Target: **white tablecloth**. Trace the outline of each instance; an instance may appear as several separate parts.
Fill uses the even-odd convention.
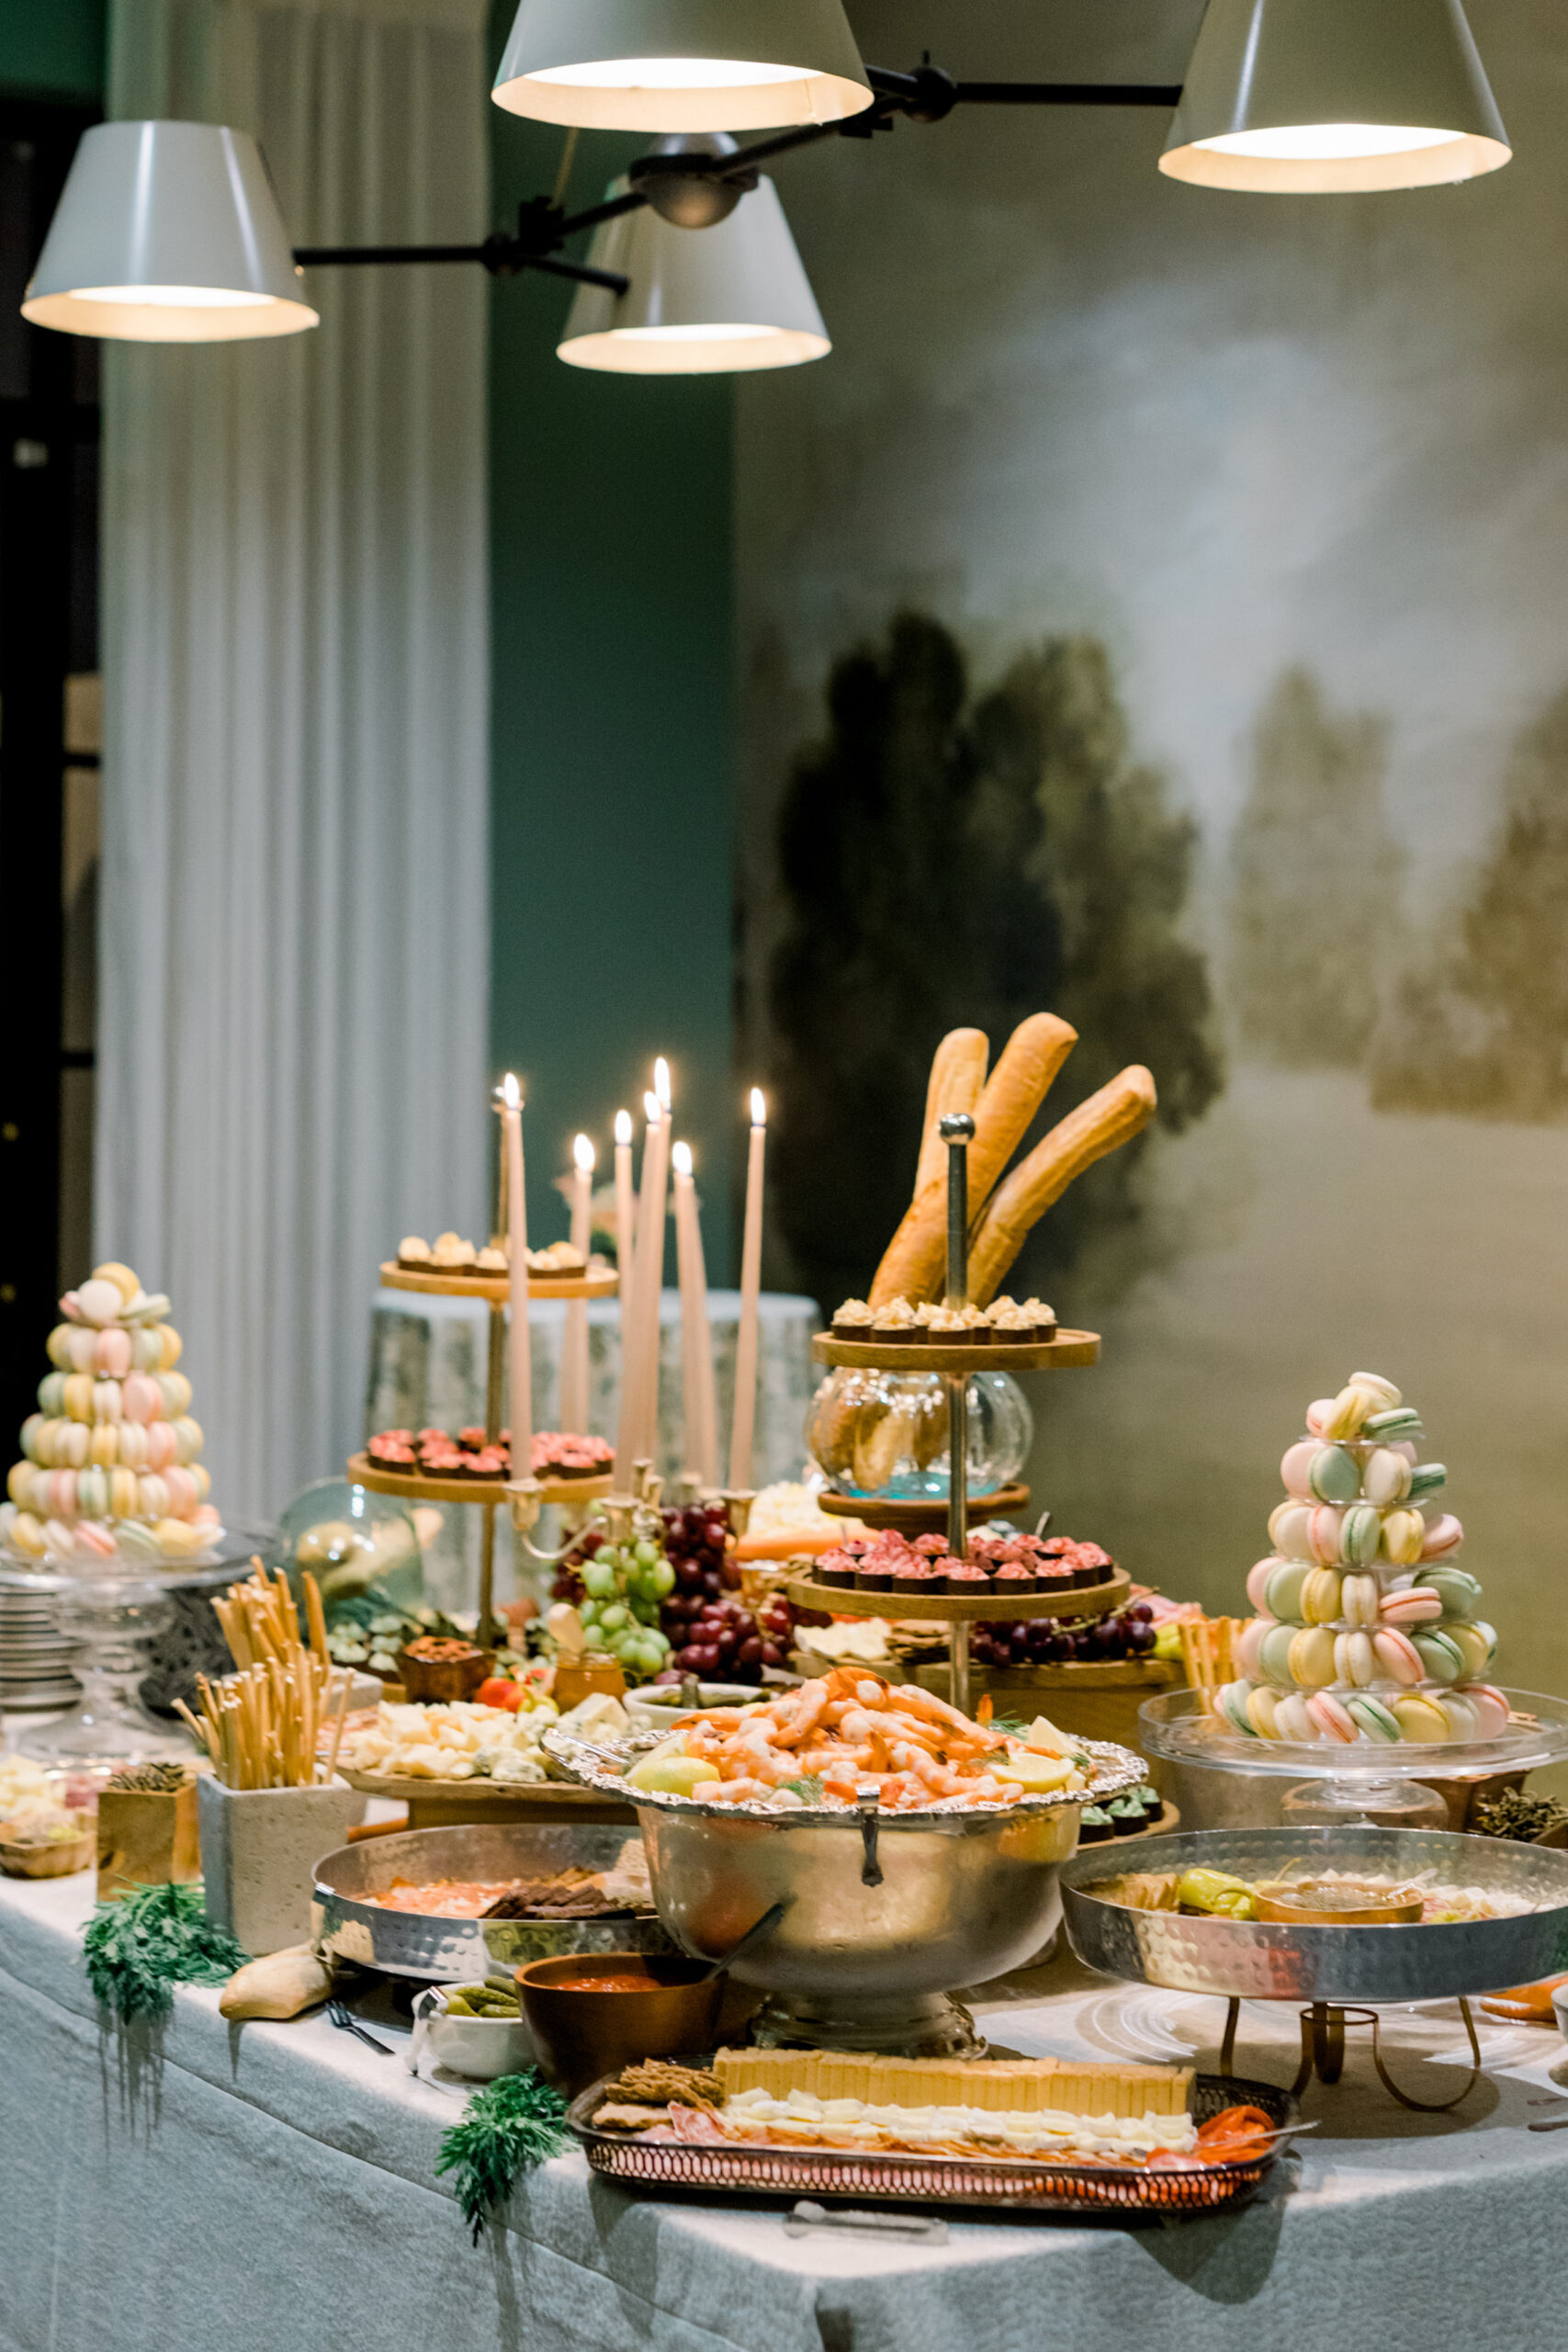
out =
[[[101,2029],[80,1963],[90,1878],[47,1883],[0,1882],[0,1991],[6,2027],[0,2085],[0,2345],[8,2352],[1546,2352],[1567,2339],[1562,2253],[1568,2133],[1527,2128],[1568,2113],[1545,2076],[1563,2043],[1544,2030],[1485,2030],[1488,2078],[1456,2117],[1407,2116],[1386,2100],[1359,2053],[1337,2090],[1310,2090],[1305,2105],[1323,2123],[1262,2200],[1227,2216],[1164,2224],[953,2222],[943,2249],[783,2233],[783,2207],[644,2201],[592,2177],[576,2154],[551,2162],[518,2189],[503,2232],[474,2251],[434,2159],[459,2103],[317,2019],[228,2027],[211,1992],[185,1988],[155,2049]],[[978,2002],[992,2040],[1031,2053],[1181,2055],[1220,2029],[1221,2004],[1111,1988],[1061,1962]],[[1249,2007],[1243,2031],[1258,2073],[1289,2079],[1291,2016]],[[1395,2033],[1457,2055],[1458,2018],[1451,2007]]]

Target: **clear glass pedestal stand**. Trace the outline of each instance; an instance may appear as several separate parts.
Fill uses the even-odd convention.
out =
[[[174,1588],[187,1580],[211,1581],[214,1590],[245,1575],[261,1544],[257,1531],[231,1529],[208,1551],[159,1571],[143,1567],[85,1573],[32,1564],[12,1555],[0,1555],[0,1582],[9,1590],[48,1594],[55,1600],[57,1629],[73,1650],[72,1669],[83,1685],[80,1700],[61,1716],[25,1728],[14,1743],[17,1751],[44,1764],[66,1766],[189,1759],[193,1745],[179,1725],[161,1722],[143,1706],[137,1687],[147,1670],[147,1648],[174,1617]]]

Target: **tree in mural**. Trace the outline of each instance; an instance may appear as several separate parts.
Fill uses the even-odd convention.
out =
[[[1563,692],[1517,741],[1505,777],[1502,821],[1466,908],[1439,935],[1456,945],[1404,977],[1372,1058],[1372,1098],[1379,1108],[1454,1112],[1529,1121],[1555,1120],[1568,1114],[1568,692]]]
[[[1251,788],[1232,838],[1229,907],[1232,947],[1228,978],[1244,1050],[1258,1057],[1287,1068],[1359,1067],[1377,1021],[1390,953],[1396,944],[1403,854],[1388,831],[1382,807],[1387,728],[1380,718],[1334,713],[1311,673],[1296,667],[1281,676],[1263,707],[1254,734]]]
[[[787,914],[769,987],[779,1110],[773,1145],[781,1229],[799,1280],[828,1304],[863,1287],[908,1199],[931,1048],[943,1031],[961,1023],[987,1029],[996,1052],[1020,1018],[1044,1007],[1073,1022],[1081,1038],[1041,1118],[1048,1125],[1130,1060],[1148,1063],[1160,1089],[1160,1124],[1176,1133],[1202,1113],[1222,1086],[1204,958],[1180,937],[1194,846],[1191,821],[1169,810],[1159,774],[1134,762],[1105,649],[1090,638],[1055,638],[1016,660],[995,687],[975,699],[958,642],[937,620],[908,612],[894,618],[885,644],[855,650],[834,664],[828,689],[828,735],[795,760],[780,814],[779,865]],[[1011,1283],[1043,1290],[1096,1238],[1107,1238],[1124,1277],[1142,1261],[1131,1238],[1140,1216],[1137,1146],[1100,1165],[1043,1222]]]

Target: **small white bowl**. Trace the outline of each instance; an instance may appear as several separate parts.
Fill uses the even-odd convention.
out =
[[[448,2014],[445,2006],[445,1993],[441,1987],[429,1987],[416,1997],[413,2007],[414,2030],[406,2063],[416,2073],[423,2052],[448,2072],[477,2081],[488,2081],[531,2067],[537,2062],[535,2043],[526,2021],[521,2018],[490,2018]]]

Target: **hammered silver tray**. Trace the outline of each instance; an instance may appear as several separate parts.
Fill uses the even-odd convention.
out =
[[[1071,1949],[1087,1965],[1109,1976],[1184,1991],[1257,1999],[1344,2003],[1435,1999],[1496,1990],[1568,1970],[1568,1853],[1449,1832],[1335,1826],[1198,1832],[1143,1839],[1134,1854],[1097,1847],[1065,1864],[1059,1878]],[[1181,1871],[1200,1866],[1256,1882],[1303,1871],[1365,1871],[1410,1879],[1431,1872],[1440,1884],[1489,1889],[1536,1906],[1525,1913],[1498,1919],[1429,1925],[1330,1926],[1247,1921],[1133,1909],[1104,1897],[1104,1882],[1131,1873]]]
[[[895,2153],[730,2146],[683,2143],[658,2143],[594,2129],[591,2119],[613,2078],[606,2076],[573,2100],[566,2119],[593,2169],[632,2188],[737,2193],[759,2198],[829,2197],[985,2208],[996,2212],[1039,2211],[1081,2214],[1097,2210],[1124,2214],[1172,2215],[1213,2211],[1244,2202],[1255,2193],[1277,2158],[1278,2147],[1256,2162],[1189,2168],[1058,2164],[1040,2159],[976,2159]],[[1200,2074],[1194,2084],[1193,2114],[1200,2124],[1232,2105],[1259,2107],[1282,2132],[1297,2120],[1296,2100],[1279,2086],[1241,2077]]]
[[[334,1849],[314,1866],[312,1932],[321,1948],[358,1965],[429,1982],[469,1983],[511,1971],[529,1961],[581,1951],[673,1952],[676,1949],[654,1913],[629,1913],[596,1918],[550,1919],[443,1918],[389,1909],[365,1898],[400,1880],[422,1883],[448,1879],[492,1882],[580,1866],[598,1870],[613,1866],[627,1841],[639,1842],[636,1830],[616,1826],[472,1823],[366,1839]]]

